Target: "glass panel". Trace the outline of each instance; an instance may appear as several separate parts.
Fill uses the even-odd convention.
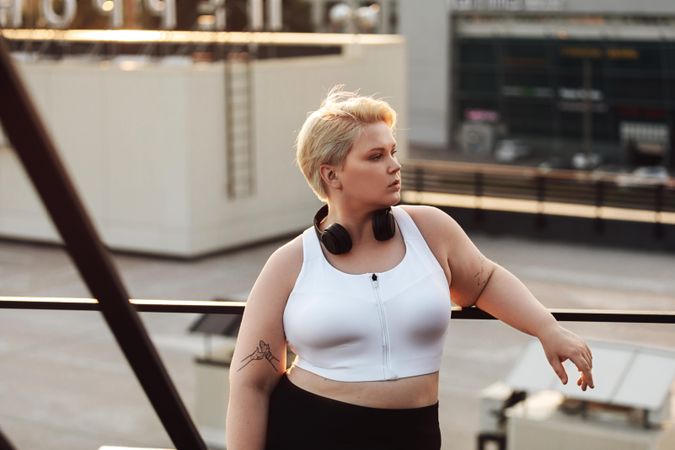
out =
[[[561,111],[560,116],[561,134],[564,138],[577,139],[583,139],[584,135],[584,116],[582,112],[570,111]],[[609,115],[601,113],[593,113],[591,118],[592,134],[593,141],[606,141],[613,140],[613,133],[609,125]]]
[[[496,95],[498,91],[497,88],[497,76],[495,71],[482,71],[464,69],[459,72],[459,81],[458,86],[460,91],[465,93],[482,94]]]
[[[545,41],[516,40],[506,41],[503,47],[502,64],[508,67],[543,67],[549,65],[549,44]]]
[[[604,44],[596,41],[587,42],[583,41],[567,41],[569,42],[558,43],[558,49],[557,54],[559,69],[574,69],[581,70],[585,60],[590,61],[593,71],[601,71],[604,60],[605,49]]]
[[[497,63],[496,56],[495,47],[492,40],[463,40],[459,45],[459,60],[461,64],[488,64],[493,65]]]
[[[620,42],[612,42],[607,44],[606,53],[607,64],[609,68],[620,69],[630,69],[644,71],[652,71],[659,72],[663,67],[663,61],[661,43],[646,43]]]
[[[505,110],[504,119],[508,126],[509,131],[514,134],[537,135],[544,135],[551,136],[554,132],[554,113],[552,105],[548,102],[535,102],[523,100],[513,100],[505,103]]]
[[[643,76],[639,77],[623,76],[609,76],[608,82],[612,98],[617,100],[622,99],[647,100],[665,100],[666,98],[663,80],[659,77],[649,77]]]

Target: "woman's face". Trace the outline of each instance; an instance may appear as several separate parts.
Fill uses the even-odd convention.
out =
[[[341,193],[343,198],[348,201],[358,203],[364,203],[380,208],[393,205],[400,201],[400,171],[401,167],[396,156],[396,143],[391,130],[384,121],[365,125],[362,133],[355,141],[344,162],[343,166],[337,170],[340,183],[342,188]]]

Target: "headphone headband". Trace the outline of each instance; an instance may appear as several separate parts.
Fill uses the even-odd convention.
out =
[[[321,243],[325,246],[327,250],[334,254],[343,254],[349,252],[352,247],[352,241],[350,235],[344,227],[337,223],[332,224],[323,231],[321,231],[319,226],[322,220],[326,218],[329,210],[327,204],[319,209],[314,217],[313,223],[315,231]],[[396,223],[391,210],[391,206],[383,209],[378,210],[373,213],[372,222],[374,237],[379,241],[385,241],[392,238],[395,234],[396,228]]]

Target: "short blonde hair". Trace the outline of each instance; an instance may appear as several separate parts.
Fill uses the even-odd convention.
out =
[[[310,113],[303,125],[297,137],[296,148],[296,159],[299,167],[311,188],[320,200],[327,201],[328,193],[320,174],[320,165],[325,164],[341,166],[350,150],[363,129],[364,125],[380,122],[386,123],[393,130],[396,122],[396,113],[387,102],[367,96],[361,96],[356,92],[344,91],[341,84],[331,89],[319,109]]]

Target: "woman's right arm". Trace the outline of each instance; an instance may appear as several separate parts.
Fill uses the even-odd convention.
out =
[[[286,344],[282,321],[284,308],[302,264],[301,240],[297,239],[285,245],[272,254],[261,272],[252,289],[247,301],[230,369],[230,392],[226,425],[226,442],[228,450],[262,450],[265,445],[269,396],[286,368]]]

